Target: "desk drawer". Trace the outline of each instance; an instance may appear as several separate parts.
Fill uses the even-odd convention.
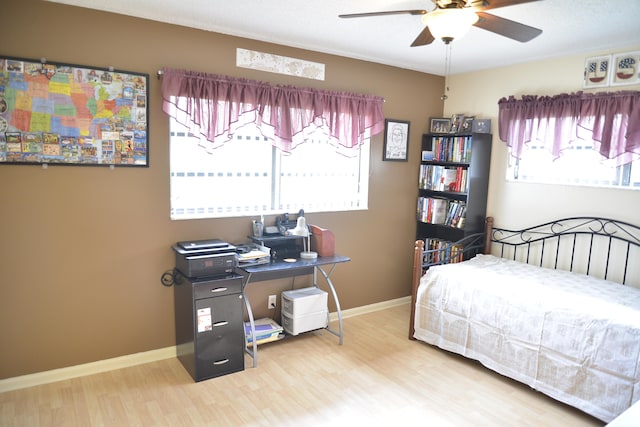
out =
[[[227,277],[215,279],[206,279],[195,281],[193,282],[194,294],[194,299],[208,298],[241,293],[242,289],[242,276],[230,276],[232,277]]]

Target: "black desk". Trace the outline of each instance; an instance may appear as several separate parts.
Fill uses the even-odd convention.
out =
[[[336,306],[339,325],[339,331],[331,330],[329,323],[325,329],[339,337],[339,344],[342,345],[343,341],[343,326],[341,310],[337,294],[330,277],[336,265],[342,263],[350,261],[350,258],[339,255],[335,255],[330,257],[319,257],[314,260],[310,260],[298,259],[294,262],[277,261],[265,264],[250,266],[238,267],[237,272],[243,276],[242,287],[242,293],[246,308],[251,328],[252,340],[252,350],[246,348],[246,352],[253,358],[253,366],[257,368],[257,347],[255,331],[255,325],[250,302],[246,294],[246,289],[250,282],[255,282],[304,275],[313,274],[313,285],[318,287],[317,276],[318,271],[323,276],[330,290]]]

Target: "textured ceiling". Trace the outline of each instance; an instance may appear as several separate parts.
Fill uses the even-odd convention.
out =
[[[351,19],[339,19],[338,14],[411,9],[433,9],[433,3],[429,0],[397,1],[381,0],[102,0],[49,0],[55,2],[101,10],[279,44],[375,62],[423,72],[441,75],[445,74],[445,45],[438,40],[427,46],[413,47],[409,46],[424,27],[419,16],[404,15]],[[542,35],[527,43],[522,43],[473,27],[466,36],[453,42],[451,53],[451,74],[480,70],[543,59],[583,53],[587,55],[596,52],[614,53],[627,51],[628,47],[640,44],[640,0],[542,0],[531,3],[494,9],[490,13],[542,29]]]

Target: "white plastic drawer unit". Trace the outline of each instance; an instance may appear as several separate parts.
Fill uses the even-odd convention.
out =
[[[299,289],[287,291],[283,291],[281,296],[282,304],[282,312],[287,314],[291,317],[296,317],[327,310],[328,293],[316,287],[308,287]]]
[[[328,312],[326,308],[324,310],[304,315],[293,317],[284,312],[282,315],[282,326],[287,333],[291,335],[296,335],[313,330],[325,328],[328,323]]]
[[[327,307],[328,293],[316,287],[309,287],[288,291],[282,291],[282,326],[287,333],[294,335],[305,332],[326,327],[328,323],[328,311]]]

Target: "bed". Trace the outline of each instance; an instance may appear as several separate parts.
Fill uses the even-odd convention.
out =
[[[491,370],[525,384],[557,400],[575,407],[607,423],[640,399],[640,227],[611,219],[588,217],[574,217],[516,230],[496,227],[492,218],[487,218],[485,232],[468,236],[462,241],[433,250],[426,248],[422,240],[416,241],[413,265],[412,304],[409,337],[478,361]]]

